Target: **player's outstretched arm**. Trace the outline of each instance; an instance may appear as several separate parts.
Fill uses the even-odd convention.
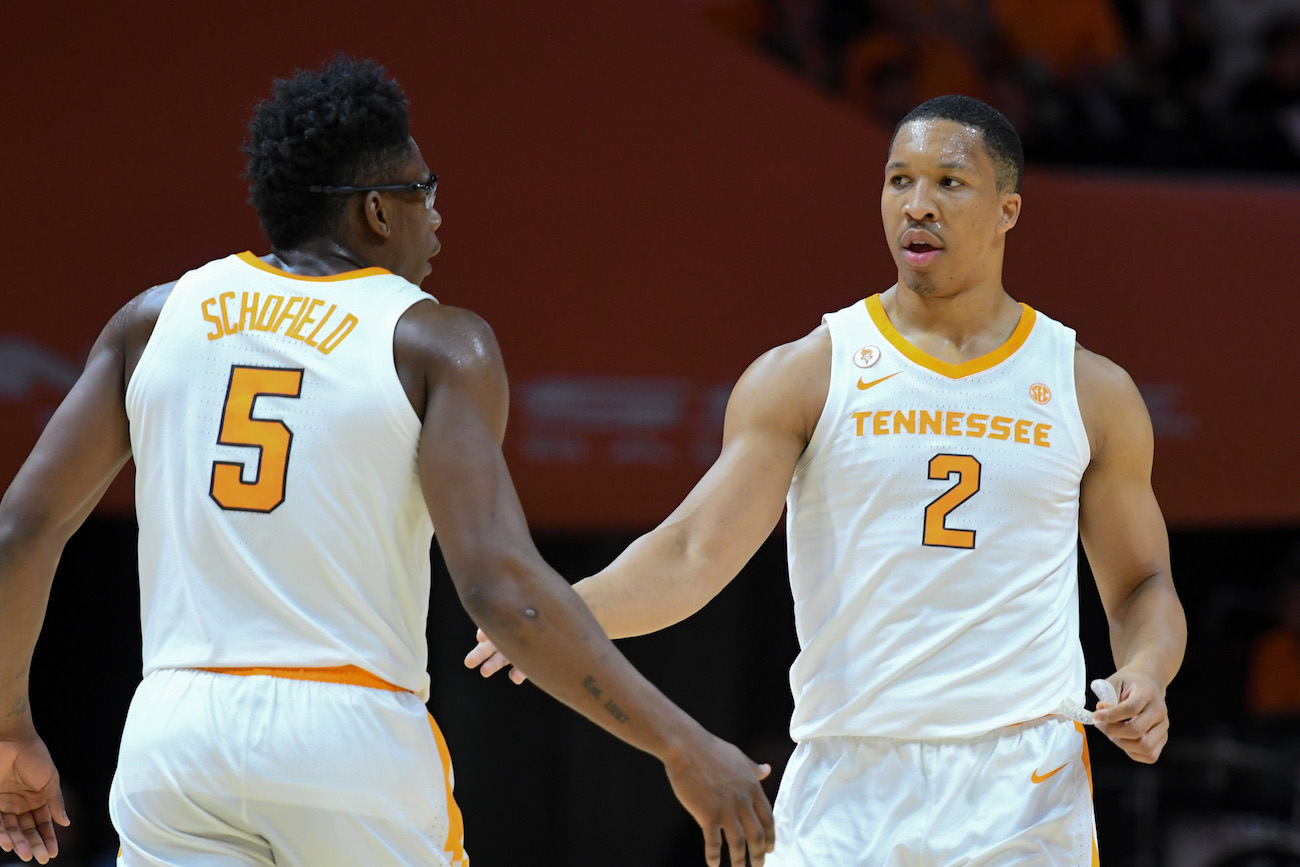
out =
[[[66,541],[83,522],[131,454],[124,400],[126,354],[143,326],[145,340],[151,325],[147,292],[123,308],[104,329],[91,351],[84,371],[45,428],[33,450],[0,501],[0,848],[43,864],[58,853],[53,824],[68,825],[57,770],[35,729],[28,701],[29,669],[45,613],[54,572]]]
[[[425,304],[407,314],[411,324],[422,323],[423,329],[399,329],[399,354],[401,334],[424,334],[423,346],[404,349],[426,356],[426,400],[419,454],[419,474],[441,549],[462,602],[469,614],[503,650],[522,663],[540,687],[620,738],[662,760],[676,795],[704,830],[707,863],[719,864],[722,837],[728,840],[733,866],[743,867],[747,850],[752,864],[761,864],[774,842],[773,814],[758,782],[771,771],[750,761],[735,747],[712,736],[650,684],[617,651],[569,585],[545,563],[535,549],[501,451],[507,412],[507,383],[495,339],[483,320],[465,311]]]
[[[824,325],[801,340],[770,350],[751,365],[738,382],[728,403],[721,455],[685,499],[659,526],[633,543],[608,567],[574,586],[608,635],[619,638],[657,631],[691,616],[713,598],[733,579],[769,535],[779,519],[797,463],[811,437],[823,407],[829,384],[830,338]],[[507,664],[507,656],[481,634],[479,643],[465,660],[487,677]],[[527,668],[516,661],[511,678],[520,683]]]
[[[1076,352],[1076,378],[1081,408],[1092,446],[1092,460],[1081,483],[1080,534],[1109,623],[1113,656],[1118,671],[1109,678],[1120,699],[1114,707],[1099,702],[1095,718],[1097,727],[1136,761],[1154,763],[1167,743],[1169,722],[1164,692],[1181,665],[1186,642],[1186,619],[1172,582],[1167,531],[1151,485],[1153,434],[1150,419],[1138,390],[1126,373],[1107,359],[1081,349]]]

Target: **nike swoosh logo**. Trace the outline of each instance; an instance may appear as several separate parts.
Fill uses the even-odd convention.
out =
[[[1031,780],[1035,785],[1043,782],[1068,766],[1070,763],[1068,762],[1044,775],[1038,775],[1036,771],[1031,774]]]
[[[857,384],[858,390],[865,390],[874,386],[894,376],[898,375],[900,371],[868,383],[864,381],[860,378]]]

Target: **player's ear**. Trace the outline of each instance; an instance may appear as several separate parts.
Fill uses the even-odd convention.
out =
[[[390,222],[390,216],[385,209],[384,198],[376,191],[371,191],[366,193],[363,203],[364,216],[369,229],[383,239],[388,238],[392,230]]]
[[[997,230],[999,234],[1009,231],[1018,221],[1022,203],[1022,196],[1017,193],[1010,193],[1003,196],[1000,216]]]

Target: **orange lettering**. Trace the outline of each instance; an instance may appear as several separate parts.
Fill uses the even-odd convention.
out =
[[[300,330],[307,325],[315,321],[310,314],[316,307],[325,303],[320,299],[311,299],[309,304],[305,304],[302,311],[299,316],[290,327],[287,332],[287,336],[302,341],[303,337]]]
[[[1015,422],[1015,442],[1027,444],[1030,444],[1029,431],[1032,422],[1022,419]]]
[[[946,417],[945,426],[945,434],[951,436],[960,436],[961,432],[958,428],[959,422],[965,417],[965,413],[959,412],[949,412]]]
[[[313,339],[333,313],[337,306],[332,304],[329,310],[322,319],[318,321],[316,328],[308,335],[304,342],[316,348],[317,344]]]
[[[989,438],[999,440],[1007,440],[1011,435],[1011,424],[1013,420],[1009,417],[995,416],[991,421],[991,426],[993,433],[989,433]]]
[[[856,422],[856,436],[860,437],[864,435],[864,425],[866,418],[872,414],[869,410],[865,412],[854,412],[852,415]]]
[[[876,412],[872,421],[872,432],[876,435],[884,435],[888,434],[889,414],[887,410],[882,412]]]
[[[299,313],[306,299],[301,296],[294,296],[289,298],[282,312],[276,321],[274,327],[270,330],[278,332],[283,324],[288,320],[294,319]],[[293,310],[294,302],[298,302],[299,309]]]
[[[983,437],[987,429],[986,423],[989,417],[987,414],[970,414],[967,419],[968,430],[965,435],[975,437]]]
[[[1039,423],[1034,426],[1033,443],[1038,446],[1047,447],[1051,448],[1048,439],[1048,433],[1053,425],[1043,423]]]
[[[904,415],[902,411],[895,412],[893,419],[893,432],[897,434],[901,432],[916,433],[916,410],[911,410]]]
[[[920,431],[922,434],[927,433],[933,433],[937,434],[942,433],[942,419],[943,415],[942,411],[921,411],[920,418]]]
[[[329,337],[322,341],[318,347],[323,354],[328,354],[334,350],[353,329],[359,320],[353,314],[347,314],[341,323]]]
[[[226,292],[219,295],[219,306],[221,310],[221,315],[226,335],[238,332],[237,326],[232,326],[229,320],[228,311],[226,305],[226,300],[235,298],[235,293],[231,292]]]
[[[268,295],[257,318],[255,329],[262,331],[273,331],[272,325],[284,301],[283,296],[272,295]]]
[[[215,340],[225,335],[221,319],[217,317],[215,313],[209,312],[208,307],[216,303],[217,298],[209,298],[202,302],[201,308],[203,319],[215,326],[215,331],[207,335],[208,340]]]
[[[252,293],[251,305],[249,302],[249,292],[244,292],[241,297],[239,325],[238,330],[242,331],[251,328],[255,330],[256,318],[260,297],[260,293],[256,292]]]

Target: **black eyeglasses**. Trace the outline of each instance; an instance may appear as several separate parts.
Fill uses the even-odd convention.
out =
[[[432,210],[436,196],[438,176],[434,173],[427,181],[358,186],[350,185],[311,185],[301,189],[313,193],[336,194],[349,194],[358,192],[379,191],[400,191],[415,192],[419,191],[425,193],[425,205],[426,209]]]

